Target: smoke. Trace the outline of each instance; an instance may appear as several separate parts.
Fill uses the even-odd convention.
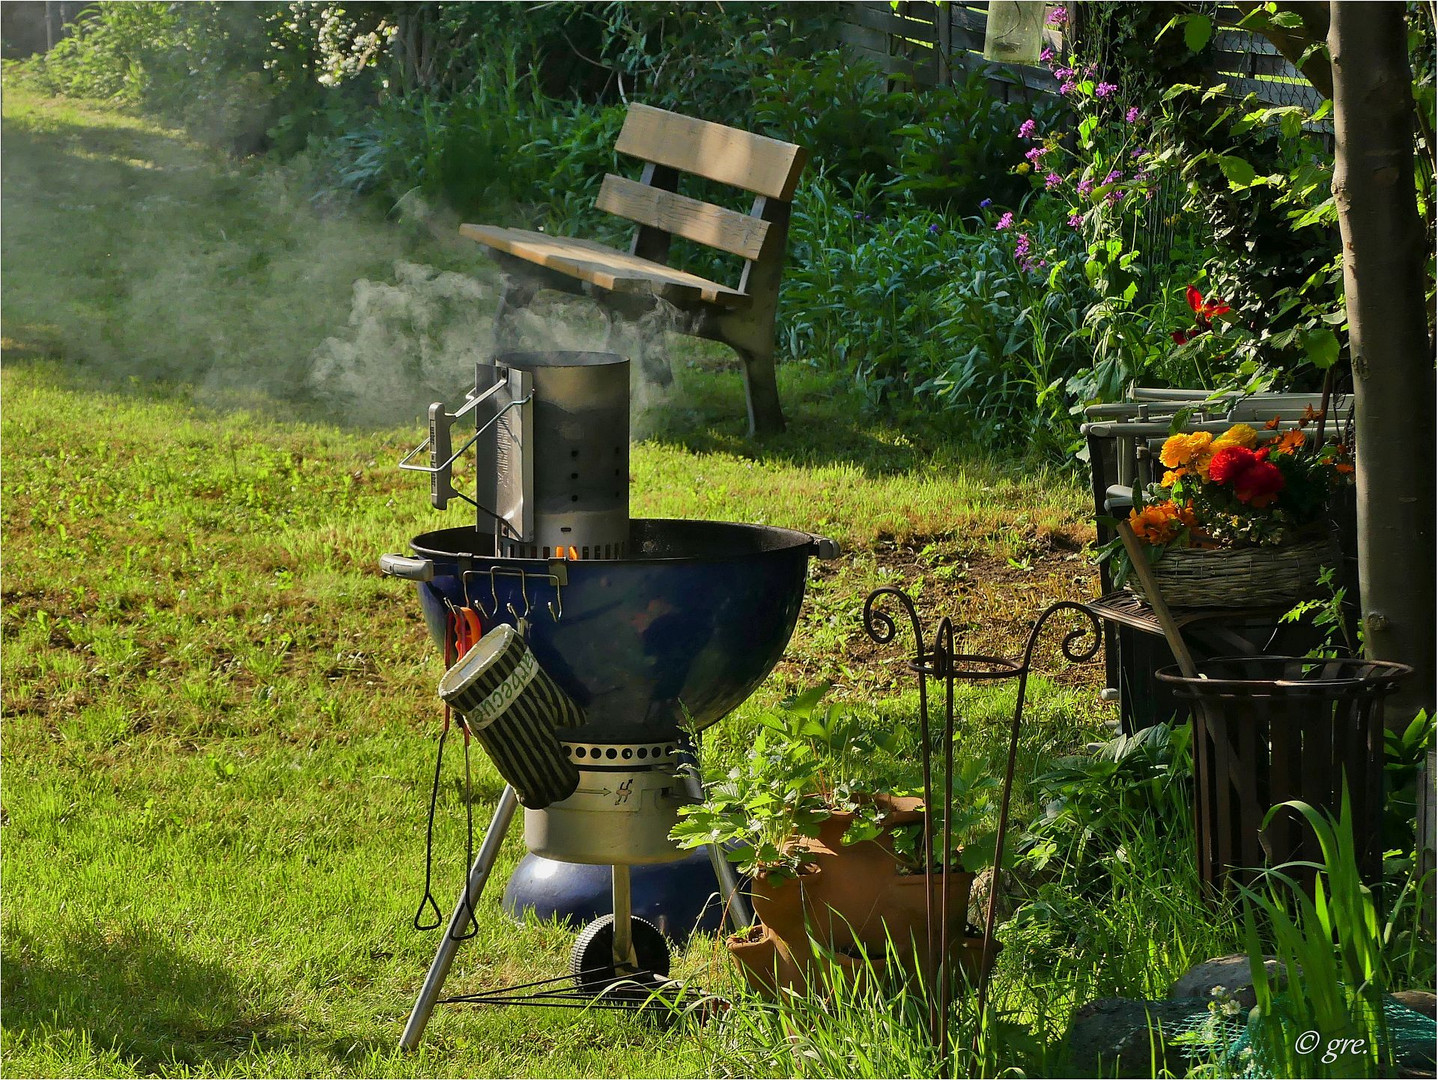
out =
[[[385,218],[342,197],[312,199],[318,181],[303,174],[303,160],[282,168],[220,167],[167,134],[140,127],[103,128],[83,155],[70,146],[79,139],[7,122],[5,151],[5,332],[16,353],[60,354],[76,376],[99,388],[164,385],[177,395],[211,407],[252,409],[287,418],[373,423],[416,422],[435,384],[451,388],[472,369],[473,353],[487,348],[496,276],[480,250],[456,236],[457,223],[409,206]]]
[[[218,166],[164,132],[138,126],[118,128],[77,154],[71,136],[7,121],[4,164],[5,232],[5,333],[16,351],[63,355],[68,368],[97,387],[164,385],[200,404],[345,424],[418,426],[430,401],[458,402],[472,383],[474,362],[494,354],[493,319],[500,278],[481,247],[457,236],[457,220],[409,195],[384,218],[323,185],[328,174],[302,154],[283,167]],[[545,292],[514,320],[525,349],[616,351],[633,359],[635,435],[652,431],[651,417],[675,401],[666,335],[683,327],[683,316],[664,304],[639,321],[611,328],[594,301]]]
[[[473,380],[474,363],[487,353],[491,330],[492,292],[473,276],[397,260],[390,283],[361,278],[354,283],[347,334],[327,338],[311,353],[309,384],[321,398],[359,423],[384,423],[396,420],[396,413],[412,414],[430,401],[461,397]]]
[[[670,303],[656,297],[651,308],[637,318],[608,318],[599,303],[559,292],[541,291],[525,306],[505,314],[504,345],[495,345],[492,325],[486,317],[483,336],[476,341],[476,358],[507,351],[536,352],[612,352],[630,359],[631,438],[639,440],[653,432],[661,415],[680,406],[683,392],[676,380],[672,334],[683,334],[691,327],[691,318]],[[385,332],[371,326],[371,317],[361,306],[368,307],[368,289],[373,283],[362,282],[356,285],[356,309],[350,323],[370,327],[370,338],[382,340]],[[420,291],[419,283],[396,271],[415,293]],[[346,354],[341,367],[354,367],[356,362]],[[403,304],[396,301],[395,312],[403,311]],[[456,399],[453,386],[449,399]]]

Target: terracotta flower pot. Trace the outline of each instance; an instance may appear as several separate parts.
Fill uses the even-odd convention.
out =
[[[842,845],[842,837],[854,820],[854,813],[847,811],[832,811],[829,817],[820,824],[816,843],[808,846],[827,849],[832,852],[838,850]]]
[[[986,964],[983,963],[982,937],[963,937],[960,942],[957,964],[959,970],[971,984],[977,986],[982,981],[987,981],[992,974],[992,969],[1003,946],[999,941],[994,941]]]
[[[823,881],[823,870],[817,865],[806,866],[797,877],[786,877],[775,880],[763,872],[758,873],[750,883],[750,895],[756,917],[781,941],[786,943],[806,940],[809,924],[815,922],[815,892]]]
[[[809,932],[826,947],[837,950],[869,945],[876,941],[882,944],[884,933],[882,926],[883,899],[890,889],[897,870],[895,858],[887,846],[875,841],[865,841],[831,850],[816,851],[815,858],[825,871],[812,891],[814,899],[810,912]]]
[[[975,874],[951,870],[949,877],[948,903],[946,912],[943,905],[942,878],[938,873],[928,877],[920,873],[895,875],[882,902],[884,913],[883,919],[888,938],[898,946],[913,942],[923,945],[928,941],[927,916],[930,906],[935,918],[935,942],[943,919],[947,922],[950,940],[962,938],[967,921],[968,909]],[[926,905],[925,892],[926,879],[929,883],[930,905]]]
[[[745,982],[755,993],[774,998],[782,988],[803,988],[804,982],[803,974],[785,948],[769,929],[761,924],[757,924],[726,939],[726,947],[736,963]]]

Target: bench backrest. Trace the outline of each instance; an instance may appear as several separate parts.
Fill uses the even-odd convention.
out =
[[[615,150],[646,163],[639,182],[611,174],[605,176],[596,204],[598,208],[639,224],[631,253],[661,263],[667,258],[669,237],[677,236],[754,261],[766,255],[765,245],[777,239],[780,259],[790,204],[808,153],[799,146],[706,121],[639,104],[631,104]],[[752,209],[746,214],[676,193],[678,173],[686,173],[752,192],[757,196]]]

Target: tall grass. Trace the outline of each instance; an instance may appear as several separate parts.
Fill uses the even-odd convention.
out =
[[[1270,873],[1267,890],[1242,889],[1245,944],[1250,957],[1258,1003],[1248,1029],[1259,1064],[1273,1076],[1342,1077],[1387,1075],[1395,1053],[1388,1029],[1384,1001],[1403,957],[1394,955],[1395,938],[1403,924],[1420,921],[1424,888],[1413,875],[1398,885],[1382,910],[1373,890],[1360,878],[1350,802],[1345,788],[1337,818],[1295,799],[1272,809],[1269,818],[1289,808],[1301,814],[1318,839],[1322,864],[1291,864],[1294,870],[1316,870],[1311,897],[1283,868]],[[1275,972],[1269,973],[1263,960],[1270,951],[1278,960]]]

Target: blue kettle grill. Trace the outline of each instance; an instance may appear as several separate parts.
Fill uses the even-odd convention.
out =
[[[440,402],[429,409],[429,438],[401,461],[401,467],[430,474],[431,503],[441,510],[457,498],[475,506],[476,524],[425,533],[412,539],[410,555],[382,555],[383,572],[415,583],[430,636],[449,654],[455,612],[471,612],[486,629],[511,626],[546,677],[583,712],[582,725],[554,727],[558,748],[580,777],[571,795],[523,812],[525,845],[535,857],[580,866],[609,867],[613,915],[594,920],[579,934],[567,976],[487,994],[441,1000],[442,985],[519,803],[512,785],[505,788],[401,1039],[404,1049],[416,1048],[434,1007],[442,1000],[625,1008],[655,999],[667,983],[668,945],[653,924],[632,915],[630,867],[682,862],[684,855],[667,838],[680,806],[703,798],[690,736],[718,721],[751,695],[781,657],[798,619],[810,557],[836,558],[835,543],[797,530],[725,522],[633,519],[628,515],[629,363],[610,352],[506,353],[477,368],[475,389],[453,414]],[[751,920],[727,860],[715,849],[709,855],[730,921],[743,926]],[[474,496],[453,488],[452,465],[472,448],[477,466]],[[457,450],[454,427],[472,414],[474,426]]]

